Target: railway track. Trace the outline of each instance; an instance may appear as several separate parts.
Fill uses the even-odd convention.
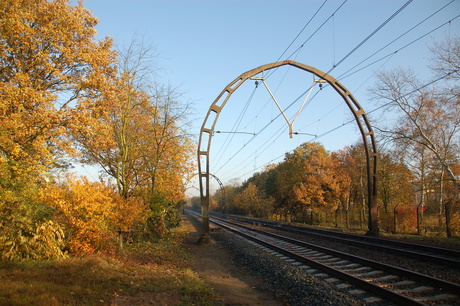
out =
[[[404,242],[393,240],[338,232],[334,232],[318,229],[309,228],[298,226],[272,221],[236,216],[231,216],[221,215],[221,217],[228,219],[228,218],[246,223],[287,232],[299,235],[305,235],[314,236],[323,239],[333,240],[338,242],[381,251],[388,253],[396,254],[417,259],[444,265],[450,268],[460,268],[460,251],[456,250],[419,244]]]
[[[291,262],[308,273],[312,273],[316,276],[320,277],[333,284],[340,289],[350,288],[351,293],[367,295],[364,299],[368,304],[382,301],[390,301],[399,305],[460,305],[460,285],[408,270],[327,248],[322,247],[274,233],[269,232],[212,216],[210,221],[217,226],[243,237],[259,245],[263,251]]]

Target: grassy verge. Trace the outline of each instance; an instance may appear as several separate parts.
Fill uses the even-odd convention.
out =
[[[185,234],[184,229],[178,229],[168,237],[155,243],[147,243],[128,246],[118,259],[93,256],[86,258],[69,258],[61,260],[51,261],[0,262],[0,305],[119,305],[146,304],[175,305],[212,305],[214,298],[212,290],[190,269],[187,254],[180,248]]]

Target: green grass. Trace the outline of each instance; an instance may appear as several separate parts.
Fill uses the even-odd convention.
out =
[[[190,269],[188,255],[180,248],[184,232],[180,229],[175,231],[167,238],[154,243],[146,243],[128,246],[118,259],[94,256],[85,258],[69,258],[60,260],[46,261],[0,262],[0,305],[109,305],[117,299],[121,300],[130,298],[134,299],[147,296],[149,300],[169,300],[176,305],[213,305],[214,295],[212,289],[208,286]]]

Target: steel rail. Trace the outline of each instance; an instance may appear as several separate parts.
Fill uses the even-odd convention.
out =
[[[298,240],[244,226],[240,224],[236,225],[228,221],[222,220],[218,221],[216,217],[212,217],[211,222],[230,231],[282,254],[326,272],[339,278],[386,299],[399,303],[404,303],[404,305],[424,305],[424,304],[410,297],[401,294],[353,275],[347,273],[290,251],[285,248],[278,246],[274,246],[273,244],[246,233],[244,231],[257,233],[307,248],[314,249],[344,259],[397,275],[400,277],[407,278],[444,290],[457,294],[460,290],[460,285],[435,278],[411,271],[384,264],[374,261],[314,245]],[[240,230],[235,227],[241,227],[244,230]]]
[[[454,267],[460,268],[460,251],[444,248],[436,247],[413,243],[396,241],[382,238],[365,236],[353,234],[333,232],[317,229],[306,228],[299,226],[284,224],[272,221],[264,220],[259,220],[245,217],[231,216],[230,218],[250,223],[262,225],[261,226],[297,234],[308,234],[341,242],[345,242],[362,247],[368,247],[406,256],[411,256],[430,261]]]

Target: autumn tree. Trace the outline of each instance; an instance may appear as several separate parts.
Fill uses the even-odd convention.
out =
[[[150,194],[160,194],[169,201],[177,202],[183,198],[184,194],[184,187],[183,180],[191,176],[194,168],[192,160],[194,159],[194,146],[190,137],[186,131],[189,123],[188,119],[190,108],[189,104],[181,102],[181,96],[176,89],[169,86],[157,86],[150,91],[150,99],[151,111],[149,130],[147,130],[147,137],[144,144],[141,148],[144,168],[143,177],[139,174],[139,181],[144,179],[148,188]]]
[[[435,73],[437,77],[440,77],[455,81],[460,78],[460,48],[459,37],[455,36],[456,37],[447,38],[439,42],[435,42],[433,46],[430,49],[434,56],[432,58],[430,67]],[[454,84],[448,86],[450,94],[458,94],[459,90],[458,85]]]
[[[262,191],[268,196],[272,196],[272,197],[276,194],[277,190],[276,183],[276,172],[277,164],[269,164],[264,167],[263,172],[257,172],[253,174],[253,176],[246,181],[246,184],[253,183]]]
[[[239,210],[245,215],[260,218],[268,218],[272,212],[273,206],[273,199],[266,196],[264,192],[260,191],[254,183],[249,183],[245,189],[235,197],[235,203]]]
[[[97,42],[94,38],[97,19],[79,3],[72,6],[68,0],[49,1],[45,0],[5,0],[0,3],[0,208],[0,245],[21,236],[33,236],[36,231],[50,216],[49,208],[39,200],[39,190],[45,182],[44,177],[51,170],[65,165],[62,158],[72,151],[71,143],[67,137],[71,128],[88,128],[79,124],[81,113],[76,111],[81,105],[92,106],[106,86],[106,80],[111,79],[114,72],[113,66],[115,55],[112,51],[112,43],[109,38]]]
[[[380,149],[379,167],[378,172],[379,183],[378,190],[378,199],[380,207],[380,213],[379,217],[383,228],[387,231],[395,231],[397,227],[397,217],[398,211],[406,210],[411,206],[413,206],[416,190],[414,184],[414,177],[413,173],[404,162],[401,154],[399,154],[395,151],[391,151]]]
[[[335,179],[339,187],[335,191],[334,197],[336,198],[338,203],[335,216],[335,225],[338,226],[338,215],[339,209],[345,211],[346,219],[346,227],[349,228],[350,226],[350,220],[349,211],[351,207],[352,187],[353,186],[352,177],[348,170],[348,156],[346,150],[340,150],[331,154],[333,171],[335,175]]]
[[[149,56],[148,49],[134,41],[125,51],[121,50],[121,57],[119,76],[113,87],[113,94],[103,101],[108,111],[93,117],[93,125],[97,128],[92,131],[83,130],[75,135],[84,153],[84,162],[96,164],[102,167],[105,174],[115,180],[119,194],[126,198],[136,195],[141,197],[149,204],[153,215],[149,220],[151,230],[160,233],[164,227],[164,217],[178,210],[177,204],[184,198],[184,180],[190,173],[193,166],[190,162],[193,149],[192,143],[186,132],[188,121],[189,104],[182,103],[180,94],[172,87],[158,84],[146,60]]]
[[[385,212],[390,212],[391,210],[396,204],[401,203],[407,204],[413,201],[414,188],[412,184],[414,180],[412,173],[403,161],[396,158],[398,155],[393,152],[385,152],[380,149],[379,169],[378,173],[379,181],[379,188],[378,192],[379,200]]]
[[[68,175],[65,182],[49,186],[41,191],[41,198],[49,204],[54,210],[54,219],[60,223],[68,235],[65,239],[68,249],[74,254],[92,254],[97,252],[114,253],[116,249],[118,233],[120,229],[125,231],[136,223],[145,221],[148,216],[146,206],[140,198],[132,197],[127,199],[119,195],[112,187],[102,182],[91,182],[85,177],[78,179],[72,175]]]
[[[311,214],[314,209],[332,209],[336,208],[338,204],[338,196],[340,188],[339,179],[334,171],[333,160],[330,155],[320,143],[304,143],[291,153],[287,153],[284,161],[278,167],[278,179],[277,179],[280,196],[285,199],[285,203],[294,211],[305,217],[309,215],[311,221]]]
[[[239,213],[235,203],[235,198],[241,190],[241,187],[238,187],[237,184],[228,184],[223,187],[225,188],[224,189],[225,199],[221,198],[223,194],[221,190],[216,190],[214,197],[216,200],[218,204],[216,210],[224,213],[237,214]]]
[[[458,135],[460,128],[460,104],[457,83],[452,83],[450,87],[442,90],[432,87],[425,86],[417,79],[412,70],[399,70],[379,73],[377,82],[371,91],[374,98],[385,103],[388,109],[399,111],[401,116],[396,126],[391,130],[381,128],[382,132],[397,140],[403,140],[415,143],[425,147],[432,152],[440,165],[447,173],[452,182],[460,189],[460,185],[452,170],[452,165],[458,161]],[[440,77],[447,79],[458,79],[459,75],[458,68],[460,64],[460,38],[456,37],[446,43],[437,45],[438,49],[431,49],[435,54],[433,69],[438,73],[446,73]]]
[[[455,187],[460,191],[460,183],[452,168],[458,163],[460,158],[459,154],[460,108],[458,85],[454,80],[458,80],[458,69],[460,61],[460,39],[456,37],[448,40],[448,43],[438,44],[438,48],[434,48],[435,58],[432,68],[438,73],[438,79],[445,79],[445,88],[424,85],[415,75],[413,71],[409,69],[405,70],[401,69],[379,73],[377,82],[371,90],[373,98],[383,103],[387,110],[397,112],[400,116],[395,125],[391,127],[380,126],[379,131],[399,145],[410,146],[416,151],[422,151],[434,157],[431,161],[435,161],[440,172],[445,174]],[[422,203],[423,201],[423,192],[426,188],[422,188]]]
[[[346,220],[347,227],[351,227],[352,218],[351,213],[353,212],[352,209],[358,213],[359,217],[359,224],[362,229],[366,222],[366,212],[367,206],[366,201],[367,197],[366,178],[366,160],[365,151],[362,143],[356,143],[334,153],[338,163],[334,163],[337,168],[339,175],[342,179],[341,183],[342,187],[341,191],[344,198],[349,203],[345,204]]]

